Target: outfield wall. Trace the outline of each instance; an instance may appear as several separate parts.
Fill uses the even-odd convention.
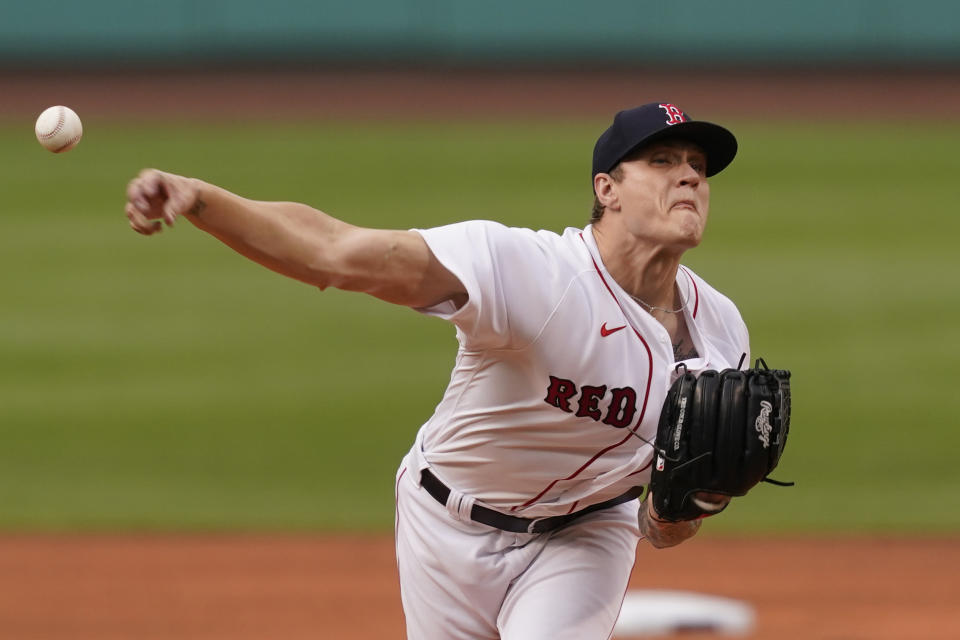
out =
[[[617,62],[633,65],[682,64],[820,65],[825,63],[954,64],[960,61],[960,3],[949,0],[807,0],[803,2],[687,0],[681,3],[640,0],[608,0],[604,2],[540,0],[325,0],[274,0],[268,3],[251,0],[168,0],[162,3],[125,0],[31,0],[0,0],[0,65],[8,68],[64,62],[76,64],[161,64],[199,62],[237,62],[494,64],[506,60],[538,64]]]

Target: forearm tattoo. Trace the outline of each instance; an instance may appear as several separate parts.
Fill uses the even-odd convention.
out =
[[[196,217],[200,217],[201,212],[207,207],[206,203],[202,200],[198,198],[192,207],[187,211],[187,215],[190,215]]]
[[[641,534],[656,548],[663,548],[675,546],[695,535],[703,522],[699,519],[679,522],[666,522],[654,520],[649,513],[646,503],[643,503],[640,510],[639,521]]]

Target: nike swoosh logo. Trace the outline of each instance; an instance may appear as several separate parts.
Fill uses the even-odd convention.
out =
[[[624,329],[627,326],[625,325],[608,329],[605,322],[601,327],[600,332],[602,337],[606,337],[620,330]]]

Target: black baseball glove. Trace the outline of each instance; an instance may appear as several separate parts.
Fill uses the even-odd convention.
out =
[[[728,499],[719,503],[705,499],[704,495],[742,496],[762,480],[785,486],[767,477],[779,462],[789,430],[790,412],[790,371],[770,370],[762,359],[758,359],[753,369],[745,370],[703,371],[697,376],[685,370],[671,387],[662,410],[656,441],[656,457],[649,487],[655,510],[661,519],[674,522],[693,519],[718,512],[726,506]]]

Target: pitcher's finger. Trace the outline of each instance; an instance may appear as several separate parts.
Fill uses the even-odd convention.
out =
[[[149,198],[146,191],[146,183],[139,177],[133,180],[128,184],[127,193],[127,200],[139,210],[145,213],[149,211],[150,207]]]
[[[157,196],[160,192],[159,186],[163,179],[162,173],[154,169],[144,169],[132,180],[128,184],[127,195],[129,201],[134,201],[141,199],[145,201]]]
[[[184,214],[190,205],[187,195],[182,190],[178,189],[174,190],[170,188],[168,200],[165,203],[163,209],[163,218],[168,226],[172,226],[176,217]]]
[[[139,212],[137,208],[132,204],[128,203],[125,208],[125,213],[132,228],[139,233],[146,235],[150,235],[156,231],[161,227],[159,221],[149,219]]]

